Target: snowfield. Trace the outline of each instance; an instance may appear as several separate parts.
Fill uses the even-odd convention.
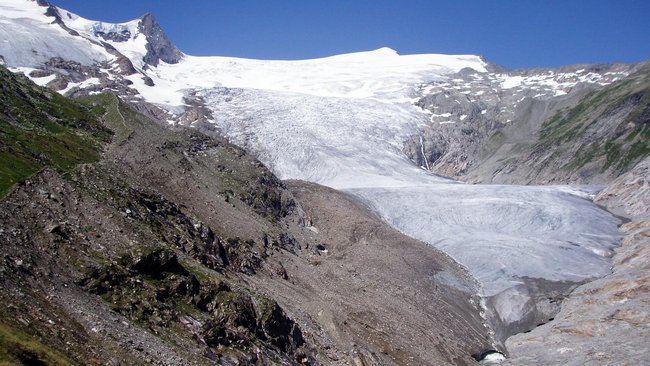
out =
[[[618,220],[583,197],[591,192],[565,187],[469,185],[436,176],[413,164],[402,151],[405,139],[419,136],[420,127],[440,117],[439,123],[454,126],[448,115],[432,115],[412,104],[424,85],[436,81],[435,87],[453,87],[466,90],[449,76],[468,67],[480,75],[487,75],[486,64],[480,57],[468,55],[400,55],[388,48],[310,60],[292,61],[270,61],[223,57],[197,57],[185,55],[179,63],[144,67],[142,57],[146,52],[146,39],[138,34],[137,21],[114,25],[87,20],[61,10],[64,22],[82,36],[72,36],[50,21],[34,1],[0,0],[0,53],[10,67],[38,67],[51,57],[58,56],[86,64],[115,58],[92,43],[96,30],[130,31],[131,37],[127,42],[108,42],[132,60],[135,67],[154,81],[155,86],[146,86],[139,74],[129,76],[134,88],[148,101],[174,111],[185,104],[184,96],[190,91],[203,98],[212,112],[212,122],[220,127],[230,140],[254,153],[282,179],[301,179],[348,191],[363,200],[396,228],[445,251],[462,264],[481,282],[483,296],[498,295],[521,284],[524,277],[577,282],[607,274],[610,268],[608,256],[619,240]],[[551,74],[543,77],[491,77],[501,81],[501,88],[517,88],[534,84],[548,88],[572,87]],[[527,301],[531,295],[520,291],[497,310],[503,320],[518,320],[517,305]],[[579,81],[592,76],[575,74],[571,80]],[[552,95],[564,93],[563,89],[549,89]]]
[[[20,0],[1,0],[0,5],[0,55],[4,58],[4,62],[10,66],[35,67],[41,66],[53,57],[60,57],[66,60],[74,60],[84,65],[89,65],[109,59],[110,55],[100,47],[92,44],[89,40],[79,37],[73,37],[57,24],[51,24],[53,18],[44,15],[45,8],[38,6],[35,1],[31,2]]]

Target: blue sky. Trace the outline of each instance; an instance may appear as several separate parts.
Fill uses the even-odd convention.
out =
[[[579,63],[635,62],[650,59],[650,0],[585,1],[535,0],[434,1],[430,0],[242,0],[181,1],[141,0],[82,1],[52,0],[54,4],[88,18],[112,22],[124,22],[148,12],[153,13],[170,38],[183,52],[194,55],[217,55],[267,59],[303,59],[387,47],[393,48],[401,54],[425,53],[478,54],[497,64],[510,68],[545,66],[549,67]]]

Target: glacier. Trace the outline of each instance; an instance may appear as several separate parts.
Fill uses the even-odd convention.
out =
[[[212,113],[213,122],[233,142],[252,152],[282,179],[302,179],[349,192],[363,201],[395,228],[442,250],[466,267],[480,283],[482,296],[489,300],[488,321],[503,329],[521,322],[546,305],[536,303],[546,290],[529,284],[538,280],[567,286],[605,275],[611,270],[609,258],[620,239],[617,218],[593,204],[589,199],[599,187],[472,185],[437,176],[413,163],[403,152],[404,141],[420,134],[420,127],[431,121],[431,115],[414,105],[418,86],[433,80],[443,80],[450,74],[468,67],[479,73],[485,72],[485,64],[478,56],[447,56],[431,55],[401,56],[391,50],[381,49],[372,51],[306,61],[267,61],[224,58],[187,58],[177,65],[164,65],[152,72],[153,78],[171,86],[177,79],[184,85],[177,90],[189,90],[203,99]],[[522,327],[496,334],[501,340]],[[202,75],[201,81],[193,82],[191,75]]]
[[[0,4],[0,52],[8,66],[18,71],[36,67],[56,56],[86,64],[116,59],[97,46],[96,29],[128,30],[132,37],[124,42],[105,41],[130,59],[140,74],[126,76],[143,99],[175,113],[187,105],[190,97],[201,97],[211,114],[210,121],[233,142],[252,152],[280,178],[306,180],[348,192],[363,201],[397,229],[444,251],[467,268],[480,283],[482,296],[493,299],[495,319],[506,324],[519,321],[529,310],[524,305],[536,294],[525,286],[532,279],[563,283],[577,283],[607,274],[610,269],[609,255],[620,240],[617,218],[593,204],[589,199],[599,187],[472,185],[437,176],[413,163],[403,152],[404,141],[419,136],[421,127],[432,122],[434,116],[414,105],[422,93],[422,86],[433,81],[453,83],[452,75],[463,70],[486,74],[489,66],[479,55],[401,55],[389,48],[307,60],[256,60],[228,57],[197,57],[185,54],[177,64],[144,65],[142,59],[146,52],[146,39],[138,34],[137,21],[115,25],[87,20],[63,10],[63,22],[78,35],[58,29],[34,2],[2,0]],[[503,88],[513,88],[525,82],[555,87],[546,80],[503,79]],[[155,86],[145,84],[140,75],[150,77]],[[54,32],[33,32],[46,29],[57,28]],[[452,120],[445,125],[453,128]]]

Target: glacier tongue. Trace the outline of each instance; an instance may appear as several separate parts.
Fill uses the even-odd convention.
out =
[[[481,283],[484,296],[494,296],[509,288],[523,283],[522,278],[539,278],[558,282],[563,281],[578,282],[591,277],[603,276],[609,272],[608,255],[619,238],[617,223],[610,214],[583,198],[564,192],[556,187],[489,185],[439,184],[395,189],[357,189],[350,191],[365,200],[390,223],[407,234],[432,244],[446,252],[466,266]]]
[[[395,227],[407,234],[442,249],[468,268],[483,286],[483,296],[492,296],[522,283],[522,278],[539,278],[551,281],[578,282],[606,274],[609,270],[609,255],[619,239],[617,219],[588,200],[589,192],[564,186],[533,186],[471,185],[436,176],[414,165],[401,151],[402,143],[407,137],[417,134],[419,125],[426,116],[410,104],[367,98],[324,97],[294,93],[246,89],[213,88],[199,93],[212,109],[215,121],[232,141],[252,151],[281,178],[306,180],[348,191],[361,198]]]
[[[610,268],[609,255],[620,239],[617,227],[620,221],[587,199],[590,194],[571,187],[542,186],[469,185],[436,176],[418,167],[405,157],[401,150],[404,139],[418,134],[418,127],[427,116],[410,104],[373,98],[349,98],[317,96],[306,94],[250,89],[212,88],[199,92],[213,112],[215,122],[233,142],[247,148],[283,179],[302,179],[345,190],[362,199],[392,225],[403,232],[443,250],[468,269],[479,282],[487,305],[485,316],[495,328],[497,342],[551,318],[558,309],[555,298],[565,296],[575,283],[607,274]]]

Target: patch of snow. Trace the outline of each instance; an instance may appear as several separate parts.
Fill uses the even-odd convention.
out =
[[[521,85],[523,80],[523,77],[519,76],[507,77],[509,76],[504,76],[502,81],[501,86],[504,89],[510,89]]]
[[[64,89],[59,91],[59,93],[64,94],[64,95],[73,89],[76,88],[82,89],[87,88],[94,85],[98,85],[102,82],[100,82],[99,78],[90,78],[78,83],[68,83],[67,87]]]
[[[30,76],[31,72],[36,70],[35,68],[27,67],[8,67],[9,70],[15,73],[20,72],[29,78],[36,84],[40,86],[46,86],[50,82],[56,79],[57,74],[54,74],[42,77],[34,77]]]
[[[480,362],[482,364],[488,365],[501,363],[502,362],[506,360],[506,358],[503,354],[496,352],[495,353],[491,353],[485,356]]]
[[[33,77],[30,77],[31,80],[35,83],[40,86],[45,86],[56,78],[57,75],[56,74],[52,74],[52,75],[37,78]]]
[[[154,74],[148,73],[154,82],[155,86],[150,86],[146,85],[142,75],[138,73],[124,77],[133,82],[134,83],[130,86],[134,88],[149,102],[159,105],[172,107],[184,105],[184,94],[182,89],[178,89],[176,83],[165,78],[161,78]],[[160,64],[165,64],[161,60]]]

